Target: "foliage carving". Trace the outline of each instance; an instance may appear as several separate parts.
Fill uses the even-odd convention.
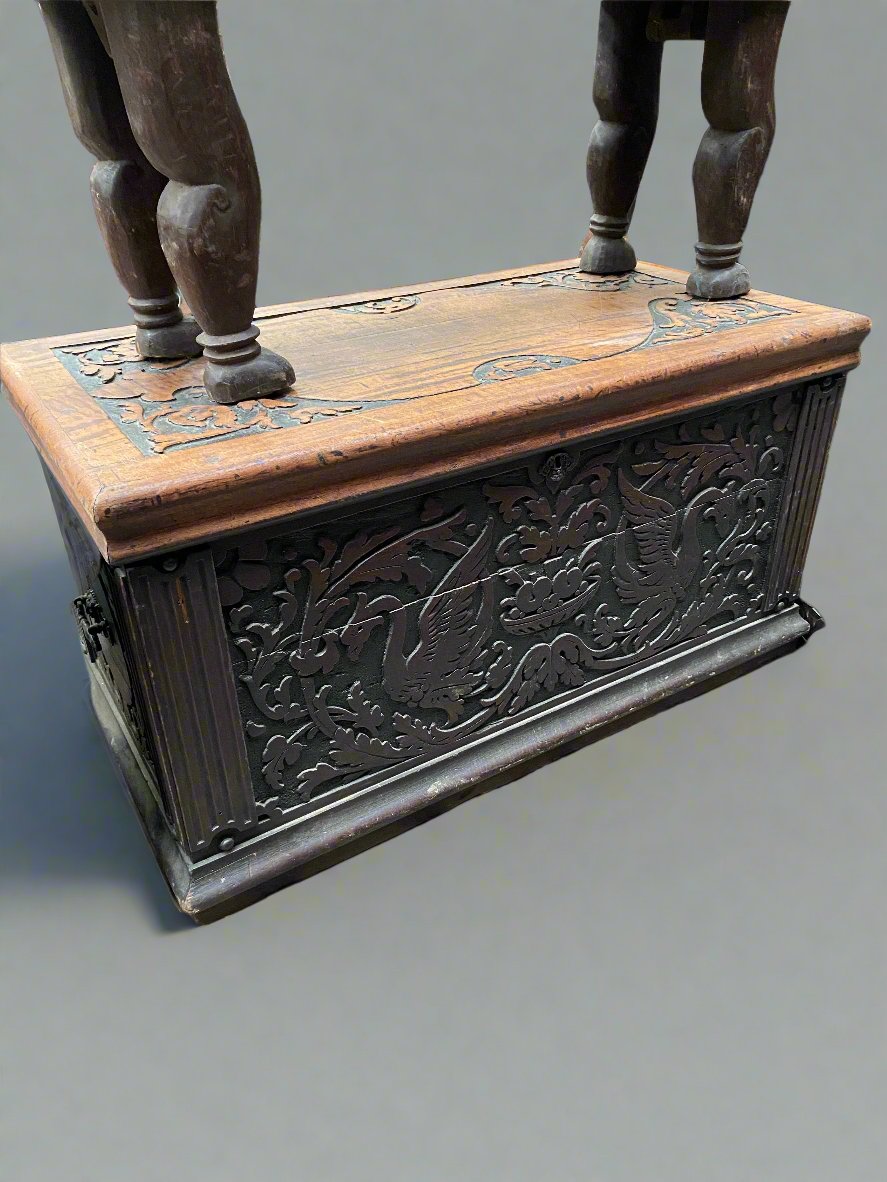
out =
[[[224,588],[250,758],[276,806],[286,811],[316,807],[447,752],[561,695],[576,694],[665,651],[762,612],[770,551],[800,391],[794,390],[711,416],[625,438],[617,445],[567,448],[534,458],[505,473],[452,486],[378,510],[217,555],[220,583]]]

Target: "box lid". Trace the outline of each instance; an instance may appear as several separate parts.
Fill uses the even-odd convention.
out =
[[[32,439],[105,558],[126,561],[454,472],[744,396],[757,390],[854,366],[870,323],[864,316],[754,291],[739,301],[705,302],[686,297],[685,273],[641,262],[631,274],[604,277],[582,274],[572,260],[424,285],[269,307],[257,313],[264,343],[293,361],[297,386],[283,395],[227,407],[212,403],[201,384],[202,361],[145,362],[135,354],[132,327],[3,345],[2,378]]]

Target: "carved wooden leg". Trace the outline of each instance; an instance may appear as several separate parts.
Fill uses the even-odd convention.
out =
[[[127,117],[114,66],[84,5],[63,0],[41,0],[40,6],[53,49],[68,110],[77,137],[97,159],[91,175],[91,189],[96,216],[116,273],[128,294],[136,328],[137,346],[142,356],[168,358],[195,356],[202,350],[195,340],[200,328],[192,318],[183,318],[174,280],[160,244],[156,218],[157,200],[167,182],[148,162],[135,141]]]
[[[702,70],[702,105],[710,126],[700,144],[693,170],[699,240],[696,246],[696,270],[689,276],[687,290],[691,295],[709,299],[737,298],[751,288],[747,269],[738,262],[753,200],[771,146],[775,125],[774,76],[781,33],[789,6],[787,2],[768,0],[721,0],[710,5]]]
[[[596,274],[609,274],[633,270],[637,257],[625,238],[657,123],[662,45],[646,39],[649,3],[627,3],[622,0],[602,0],[594,86],[594,102],[601,119],[592,131],[587,158],[587,174],[594,210],[580,262],[581,270]]]
[[[291,385],[295,377],[289,362],[257,344],[258,329],[253,323],[259,250],[260,194],[259,179],[249,134],[237,103],[224,61],[215,3],[187,0],[101,0],[100,7],[130,122],[138,144],[157,170],[170,178],[158,205],[158,225],[164,253],[183,293],[203,331],[199,339],[207,359],[204,376],[206,388],[217,401],[228,403],[271,395]]]

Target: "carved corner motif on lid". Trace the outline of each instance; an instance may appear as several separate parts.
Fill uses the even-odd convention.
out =
[[[292,393],[228,405],[216,403],[200,383],[201,359],[169,362],[142,359],[136,352],[134,338],[120,341],[56,348],[54,354],[87,392],[93,396],[129,440],[145,455],[161,455],[172,449],[217,441],[225,438],[303,425],[325,418],[342,416],[366,409],[370,404],[359,401],[341,402],[306,399]]]
[[[654,325],[648,336],[636,348],[647,348],[673,341],[706,335],[795,314],[792,310],[749,298],[719,301],[705,301],[686,296],[674,296],[655,298],[647,305]]]
[[[672,296],[655,298],[647,304],[653,326],[643,339],[622,349],[589,357],[576,357],[545,354],[522,354],[506,355],[490,359],[473,369],[473,377],[480,384],[506,380],[580,364],[585,364],[676,341],[694,338],[794,314],[791,310],[749,299],[713,303],[693,299],[689,297]]]

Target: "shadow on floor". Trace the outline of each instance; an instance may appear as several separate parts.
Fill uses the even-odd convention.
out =
[[[194,926],[176,910],[123,789],[115,776],[92,713],[84,668],[69,607],[74,592],[69,569],[62,553],[17,566],[7,563],[0,576],[0,612],[4,676],[0,677],[0,801],[3,823],[0,827],[0,888],[9,901],[19,892],[62,890],[66,881],[111,880],[121,891],[138,894],[150,918],[162,931],[177,931]]]

